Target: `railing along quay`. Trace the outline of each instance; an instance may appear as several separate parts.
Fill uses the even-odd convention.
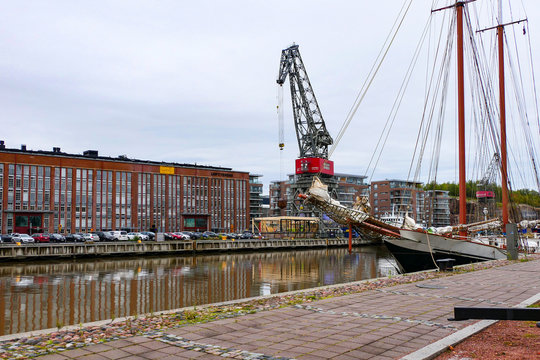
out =
[[[153,241],[137,242],[133,241],[119,242],[112,242],[45,244],[1,244],[0,249],[0,261],[32,259],[83,257],[123,256],[167,254],[183,254],[228,251],[248,251],[282,249],[336,247],[348,245],[348,239],[342,238],[323,238],[319,239],[252,239],[230,240],[204,240],[182,241]],[[353,239],[353,245],[369,245],[374,243],[369,240]]]

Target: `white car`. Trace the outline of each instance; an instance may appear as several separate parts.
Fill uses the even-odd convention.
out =
[[[118,241],[125,241],[129,240],[129,238],[126,231],[110,231],[110,234]]]
[[[84,241],[87,242],[99,242],[99,236],[96,234],[88,233],[84,233],[83,236]]]
[[[144,241],[149,240],[149,239],[148,235],[143,234],[138,232],[131,232],[127,234],[130,240],[134,240],[136,236],[139,239]]]
[[[30,243],[34,243],[35,241],[35,239],[29,235],[27,234],[12,233],[11,235],[12,239],[12,242]]]

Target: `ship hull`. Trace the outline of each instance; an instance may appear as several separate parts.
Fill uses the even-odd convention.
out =
[[[436,261],[442,259],[450,258],[455,260],[454,264],[459,265],[483,261],[504,259],[508,258],[503,250],[496,247],[475,242],[448,238],[440,235],[401,229],[400,232],[402,238],[385,238],[384,242],[388,249],[394,256],[405,272],[413,272],[436,268]]]

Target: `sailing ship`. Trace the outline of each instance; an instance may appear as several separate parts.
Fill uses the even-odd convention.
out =
[[[370,216],[369,204],[365,200],[353,206],[355,217],[350,216],[344,210],[329,212],[329,208],[340,204],[330,203],[328,196],[321,195],[321,184],[314,180],[312,187],[303,198],[326,211],[331,218],[338,223],[356,227],[360,232],[382,237],[383,241],[399,263],[405,272],[410,272],[439,267],[436,261],[448,258],[453,259],[457,265],[480,261],[506,259],[505,241],[501,239],[495,243],[487,243],[472,235],[484,230],[497,228],[504,229],[509,222],[509,207],[507,163],[506,124],[504,71],[504,26],[522,22],[523,20],[502,24],[502,6],[499,1],[499,10],[498,25],[484,30],[497,29],[499,71],[499,102],[500,132],[497,137],[499,140],[502,198],[502,221],[495,219],[467,225],[466,201],[465,124],[464,55],[464,17],[464,9],[469,1],[457,1],[455,4],[431,11],[455,9],[455,26],[457,34],[457,86],[459,154],[459,221],[461,225],[426,229],[415,224],[414,220],[405,215],[402,225],[382,221]]]

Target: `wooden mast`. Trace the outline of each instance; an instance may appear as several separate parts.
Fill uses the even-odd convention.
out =
[[[506,128],[505,92],[504,60],[504,27],[502,19],[502,4],[499,0],[499,24],[497,27],[498,49],[499,73],[499,89],[500,111],[500,142],[501,152],[501,170],[502,206],[503,229],[508,224],[509,218],[508,204],[507,159]]]
[[[500,130],[501,164],[501,175],[502,181],[501,185],[502,189],[502,217],[504,225],[508,224],[509,220],[508,202],[507,161],[506,127],[505,95],[504,66],[504,47],[503,43],[504,33],[504,28],[502,24],[497,27],[498,45],[499,69],[499,87],[500,109]]]
[[[459,174],[459,224],[467,224],[466,203],[466,174],[465,151],[465,106],[464,83],[463,27],[463,11],[464,5],[461,1],[456,3],[457,23],[457,56],[458,98],[458,130]],[[460,231],[460,235],[466,236],[466,231]]]
[[[507,25],[517,24],[527,20],[524,19],[503,24],[502,17],[502,2],[499,1],[498,17],[499,17],[497,26],[492,27],[481,30],[479,32],[493,29],[497,29],[499,73],[499,82],[500,128],[501,172],[502,206],[502,218],[504,226],[509,223],[509,198],[508,183],[507,154],[506,118],[505,95],[505,79],[504,56],[504,27]]]

